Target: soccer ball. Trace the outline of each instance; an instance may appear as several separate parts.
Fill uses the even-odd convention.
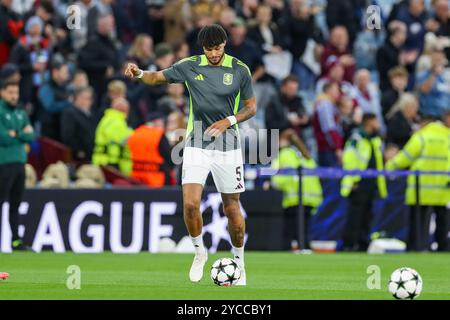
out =
[[[388,287],[391,294],[397,299],[405,300],[406,298],[411,300],[417,298],[420,294],[422,290],[422,286],[423,282],[421,277],[417,271],[411,268],[405,267],[396,270],[391,274],[389,283]]]
[[[232,259],[228,258],[222,258],[215,261],[212,266],[211,271],[211,278],[216,285],[223,286],[230,286],[235,284],[239,279],[241,275],[241,271],[239,267],[236,262]]]

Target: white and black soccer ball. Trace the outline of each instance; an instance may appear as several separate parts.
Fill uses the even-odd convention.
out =
[[[215,261],[212,266],[211,271],[211,278],[216,285],[223,286],[231,286],[235,284],[239,280],[241,275],[241,271],[238,265],[233,259],[229,258],[222,258]]]
[[[417,298],[420,294],[422,290],[423,283],[421,277],[417,271],[411,268],[403,267],[396,270],[391,274],[388,287],[390,292],[396,299],[403,300],[409,299],[411,300]]]

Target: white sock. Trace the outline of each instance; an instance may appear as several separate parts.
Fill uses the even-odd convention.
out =
[[[201,233],[199,236],[195,237],[190,236],[191,239],[195,249],[196,254],[203,254],[206,252],[206,248],[204,246],[203,240],[203,236]]]
[[[245,266],[244,261],[244,246],[243,246],[239,248],[232,246],[233,259],[235,260],[239,267],[243,268]]]

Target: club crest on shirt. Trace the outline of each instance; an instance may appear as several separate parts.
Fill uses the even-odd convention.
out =
[[[223,77],[223,83],[226,85],[231,85],[233,80],[233,74],[227,73],[225,73]]]

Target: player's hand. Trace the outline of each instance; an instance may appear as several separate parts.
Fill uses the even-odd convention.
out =
[[[133,63],[128,63],[128,64],[125,70],[125,76],[129,77],[129,78],[133,79],[140,74],[141,71],[137,65]]]
[[[213,137],[217,137],[221,135],[231,124],[230,120],[226,119],[223,119],[216,122],[206,129],[205,134],[209,135]]]

